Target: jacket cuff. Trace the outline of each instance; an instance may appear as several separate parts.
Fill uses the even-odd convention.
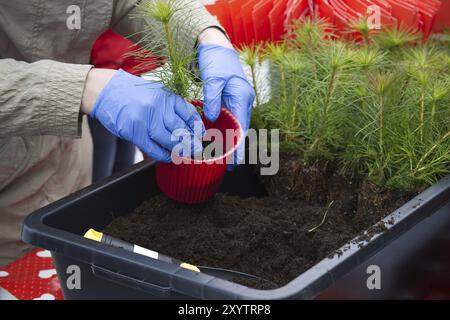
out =
[[[85,81],[88,73],[92,67],[91,65],[81,65],[56,62],[49,67],[47,75],[46,95],[44,96],[45,108],[41,108],[40,123],[41,127],[39,132],[43,135],[51,135],[62,136],[81,137],[82,118],[80,108]]]
[[[225,31],[218,21],[216,17],[210,14],[203,5],[195,5],[191,7],[187,6],[175,14],[173,19],[175,24],[174,29],[176,32],[175,38],[178,44],[179,50],[185,53],[194,55],[195,53],[199,35],[207,28],[214,27],[219,29],[226,34]]]

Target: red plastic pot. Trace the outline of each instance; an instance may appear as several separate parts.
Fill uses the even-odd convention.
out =
[[[233,130],[237,133],[232,142],[231,146],[227,146],[226,140],[223,143],[224,147],[224,151],[222,156],[205,160],[197,160],[189,158],[178,157],[175,162],[181,164],[169,163],[157,163],[156,168],[156,178],[158,186],[163,193],[174,200],[185,203],[192,204],[204,202],[212,198],[219,189],[227,168],[227,164],[240,144],[243,138],[242,130],[238,121],[232,113],[223,107],[217,120],[212,123],[203,118],[206,130],[213,128],[219,130],[225,139],[227,130]],[[203,107],[203,102],[199,101],[193,101],[194,106]]]

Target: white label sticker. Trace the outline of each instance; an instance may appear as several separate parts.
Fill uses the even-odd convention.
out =
[[[156,259],[158,259],[158,252],[153,251],[136,245],[134,245],[134,252],[139,254],[143,255]]]

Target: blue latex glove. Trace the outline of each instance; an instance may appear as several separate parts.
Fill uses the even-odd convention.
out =
[[[106,85],[99,95],[94,105],[91,116],[99,121],[112,133],[117,136],[133,143],[155,160],[166,162],[171,162],[171,150],[182,140],[182,135],[176,131],[191,135],[191,152],[197,153],[201,151],[201,137],[205,130],[199,114],[193,106],[180,97],[171,92],[162,84],[150,82],[121,70],[119,70]],[[194,124],[197,120],[201,125],[201,130],[194,135]],[[172,132],[179,137],[178,141],[173,141]]]
[[[235,50],[218,45],[212,44],[201,44],[198,48],[198,60],[201,78],[204,84],[204,113],[206,118],[211,121],[215,121],[219,117],[221,105],[231,111],[238,119],[242,127],[245,137],[250,124],[252,108],[255,97],[255,93],[252,86],[247,80],[237,52]],[[242,143],[235,154],[234,160],[234,164],[241,163],[244,156],[244,151],[245,143]]]

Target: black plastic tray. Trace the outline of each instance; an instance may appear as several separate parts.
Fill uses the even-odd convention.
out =
[[[404,234],[420,221],[435,212],[450,200],[450,176],[444,179],[407,203],[387,217],[386,221],[394,219],[395,223],[363,245],[349,243],[343,255],[326,258],[284,286],[273,290],[256,290],[202,273],[196,273],[167,263],[91,241],[82,237],[85,231],[90,228],[102,229],[116,217],[130,213],[135,207],[159,193],[155,180],[154,162],[144,161],[119,174],[62,199],[33,213],[26,219],[22,233],[23,240],[35,246],[51,250],[65,298],[70,299],[168,299],[179,298],[202,299],[283,299],[314,298],[374,255],[381,252],[393,240]],[[244,166],[226,177],[223,186],[223,191],[244,196],[259,196],[264,192],[250,168]],[[70,289],[66,286],[72,265],[78,266],[81,274],[81,288]]]

